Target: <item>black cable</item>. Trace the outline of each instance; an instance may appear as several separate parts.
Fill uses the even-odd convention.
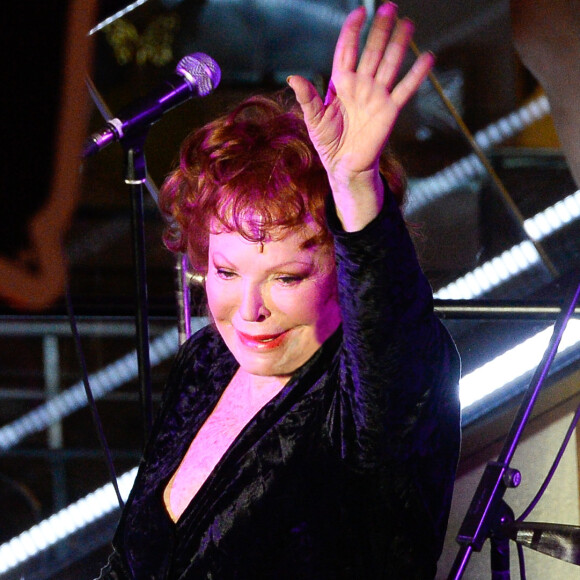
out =
[[[520,575],[520,580],[526,580],[526,576],[525,561],[524,551],[522,545],[518,544],[516,544],[518,559]]]
[[[573,418],[557,454],[553,463],[545,479],[537,493],[529,505],[519,517],[514,521],[519,522],[524,521],[533,510],[545,492],[558,466],[577,425],[580,418],[580,404],[577,408]]]
[[[88,403],[106,462],[111,480],[121,509],[125,506],[119,490],[116,474],[112,458],[110,449],[106,440],[102,424],[90,386],[86,362],[82,348],[80,337],[76,323],[76,319],[74,315],[73,306],[69,288],[67,285],[66,292],[66,306],[77,356],[81,369],[83,382]]]

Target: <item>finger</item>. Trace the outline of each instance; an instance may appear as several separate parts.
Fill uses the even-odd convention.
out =
[[[349,13],[341,29],[337,42],[334,55],[332,74],[342,71],[354,71],[357,63],[360,34],[365,20],[366,10],[362,6]]]
[[[303,111],[304,119],[308,127],[316,125],[323,114],[324,108],[321,98],[313,84],[306,79],[298,75],[292,75],[287,78],[287,82],[294,92],[298,103]]]
[[[387,90],[391,88],[396,79],[414,31],[414,25],[409,19],[403,19],[398,21],[391,39],[378,68],[375,79],[386,86]]]
[[[412,97],[429,73],[433,66],[435,61],[435,57],[431,52],[420,54],[412,67],[399,83],[395,87],[391,93],[391,99],[400,110],[408,101]]]
[[[396,21],[397,6],[394,3],[388,2],[378,8],[369,33],[358,67],[358,71],[364,74],[375,75],[382,59],[387,46],[389,37]]]

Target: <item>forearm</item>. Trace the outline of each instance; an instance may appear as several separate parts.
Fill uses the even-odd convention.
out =
[[[383,211],[362,232],[335,232],[344,345],[341,357],[340,403],[333,412],[340,413],[340,420],[334,420],[332,425],[340,425],[341,432],[334,430],[333,439],[340,447],[343,457],[367,466],[375,465],[386,458],[402,461],[422,447],[422,443],[437,427],[437,412],[447,405],[457,405],[456,391],[459,368],[456,350],[449,336],[433,312],[431,289],[419,266],[412,243],[391,192],[385,195]]]
[[[328,213],[328,221],[335,238],[335,246],[339,283],[339,291],[343,316],[344,331],[355,336],[362,330],[381,333],[395,331],[401,324],[405,327],[422,323],[426,316],[432,316],[432,295],[430,286],[419,265],[414,246],[393,194],[386,189],[383,204],[375,218],[360,230],[348,231],[343,227],[337,207],[330,205]],[[369,320],[359,320],[368,312],[372,312],[377,321],[369,330]]]

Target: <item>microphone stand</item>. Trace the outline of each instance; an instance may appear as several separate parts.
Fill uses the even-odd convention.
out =
[[[473,551],[480,551],[486,539],[492,536],[501,540],[501,526],[509,522],[511,511],[503,499],[507,487],[517,487],[522,479],[518,471],[509,466],[550,367],[556,355],[558,347],[568,321],[574,312],[580,293],[580,283],[576,288],[568,307],[562,310],[556,321],[550,341],[525,393],[517,414],[497,461],[488,463],[485,469],[457,537],[460,548],[447,580],[459,579],[463,576]],[[509,558],[504,558],[505,554],[491,553],[495,568],[508,566],[508,570],[493,570],[493,579],[509,579]],[[493,541],[492,550],[497,546],[500,551],[505,551],[505,542]]]
[[[178,336],[179,344],[182,345],[191,335],[191,317],[190,298],[189,285],[187,277],[188,267],[188,258],[186,253],[176,255],[175,273],[176,279],[176,294],[178,325]]]
[[[148,186],[149,191],[157,203],[156,193],[151,185],[147,171],[144,147],[149,128],[148,126],[144,129],[124,136],[120,141],[125,157],[125,183],[130,186],[131,200],[132,249],[134,266],[136,275],[135,282],[136,304],[136,348],[138,360],[139,391],[144,433],[144,443],[148,438],[152,424],[152,401],[149,338],[148,294],[147,290],[144,221],[144,185]],[[86,82],[89,93],[95,105],[105,120],[111,120],[112,114],[99,92],[90,78],[86,78]]]
[[[152,403],[149,341],[148,294],[147,290],[144,221],[144,184],[147,178],[146,162],[144,148],[147,130],[131,136],[131,139],[120,139],[125,155],[125,183],[130,186],[132,210],[131,218],[133,245],[133,259],[136,276],[135,281],[136,305],[136,347],[138,358],[139,389],[144,431],[144,443],[148,438],[152,424]]]

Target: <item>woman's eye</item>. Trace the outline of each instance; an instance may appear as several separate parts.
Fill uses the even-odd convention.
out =
[[[283,275],[278,277],[278,281],[285,285],[290,285],[295,284],[301,281],[303,278],[302,276],[294,275]]]
[[[234,277],[236,275],[233,271],[221,268],[216,268],[216,272],[218,276],[219,277],[223,279],[230,279]]]

